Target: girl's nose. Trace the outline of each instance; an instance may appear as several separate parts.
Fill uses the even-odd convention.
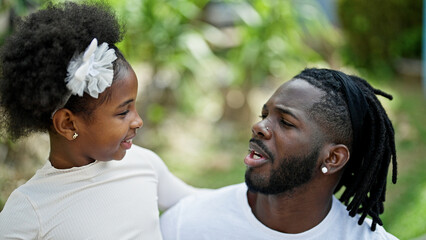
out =
[[[139,115],[140,114],[136,113],[136,117],[132,122],[132,123],[131,127],[134,128],[141,128],[143,125],[143,121]]]

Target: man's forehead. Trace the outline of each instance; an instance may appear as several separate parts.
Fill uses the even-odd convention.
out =
[[[290,106],[304,106],[309,107],[313,104],[319,101],[324,92],[312,85],[306,81],[302,79],[293,79],[280,86],[270,99],[278,103],[284,104]]]

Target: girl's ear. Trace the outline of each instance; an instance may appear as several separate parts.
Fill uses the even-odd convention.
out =
[[[320,167],[323,174],[331,174],[335,173],[339,171],[345,166],[349,159],[350,155],[350,153],[346,145],[342,144],[331,144],[325,148],[326,154],[327,157],[323,160],[321,165]]]
[[[70,141],[74,139],[73,135],[78,132],[76,117],[69,109],[63,108],[56,111],[52,119],[53,123],[53,127],[56,132],[64,137]]]

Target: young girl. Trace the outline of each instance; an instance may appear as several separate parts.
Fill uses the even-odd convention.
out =
[[[0,239],[161,239],[158,207],[164,210],[195,190],[172,175],[158,156],[149,150],[131,145],[137,131],[142,125],[142,120],[136,111],[137,79],[134,71],[115,45],[122,37],[122,30],[114,14],[107,6],[87,3],[79,4],[69,2],[60,4],[51,4],[45,9],[32,14],[21,21],[2,49],[1,56],[0,102],[3,109],[3,122],[11,138],[15,140],[34,132],[48,132],[50,137],[50,154],[46,163],[30,180],[12,193],[0,215]]]

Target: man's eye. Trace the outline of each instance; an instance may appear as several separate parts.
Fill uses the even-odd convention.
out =
[[[261,118],[263,120],[264,119],[268,116],[264,114],[262,114],[258,117]]]
[[[283,125],[293,127],[294,125],[287,121],[283,119],[281,119],[281,122]]]

